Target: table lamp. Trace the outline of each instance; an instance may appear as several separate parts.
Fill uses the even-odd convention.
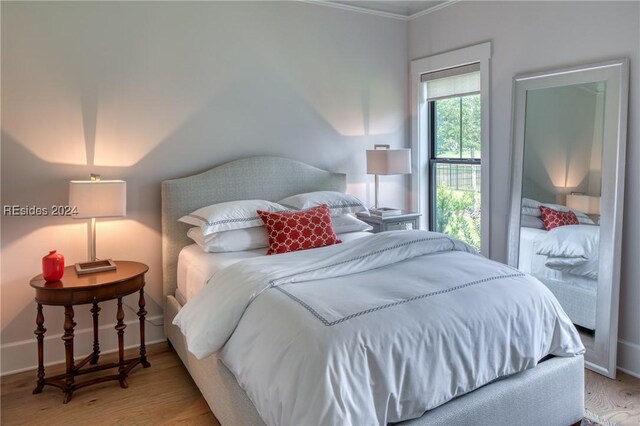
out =
[[[375,175],[375,202],[373,210],[381,210],[379,207],[379,175],[411,174],[411,149],[390,149],[390,145],[374,145],[374,150],[366,150],[367,168],[367,174],[371,174]]]
[[[77,208],[75,219],[90,219],[89,246],[89,261],[75,264],[77,274],[83,274],[117,269],[115,264],[111,259],[101,260],[96,259],[96,218],[119,217],[126,215],[126,182],[121,180],[100,180],[100,175],[91,174],[91,180],[85,181],[70,181],[69,192],[69,205]]]

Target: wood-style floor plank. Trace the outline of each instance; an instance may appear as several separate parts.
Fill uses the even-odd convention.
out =
[[[139,366],[133,370],[128,380],[129,389],[121,389],[116,381],[77,390],[68,404],[62,405],[62,392],[55,388],[47,386],[41,394],[31,395],[35,382],[35,371],[22,373],[2,378],[1,390],[0,421],[2,425],[120,425],[124,424],[147,425],[157,425],[174,424],[215,426],[219,425],[176,353],[164,343],[147,346],[151,368],[145,369]],[[605,420],[622,425],[640,425],[640,379],[618,372],[618,380],[612,380],[587,370],[586,375],[585,408]],[[47,376],[63,372],[64,366],[47,367]],[[116,354],[105,355],[101,361],[115,361]],[[126,355],[134,357],[137,351],[131,350]]]
[[[636,426],[640,425],[640,379],[634,377],[619,371],[617,373],[617,378],[613,380],[588,370],[586,370],[585,383],[585,408],[603,419],[619,425],[623,425]]]
[[[56,388],[46,385],[42,393],[35,395],[31,393],[35,384],[35,372],[26,372],[2,378],[1,393],[1,425],[121,425],[125,424],[150,425],[179,424],[220,426],[213,415],[176,353],[165,343],[147,346],[147,353],[152,367],[145,369],[140,366],[135,367],[127,380],[129,385],[127,389],[120,388],[117,381],[106,382],[98,385],[86,387],[74,392],[72,400],[67,404],[62,404],[62,392]],[[64,366],[60,365],[46,368],[46,375],[54,375],[64,371]],[[101,356],[100,362],[117,361],[117,353]],[[127,351],[127,356],[135,357],[136,350]],[[82,376],[77,380],[83,380],[87,376]]]

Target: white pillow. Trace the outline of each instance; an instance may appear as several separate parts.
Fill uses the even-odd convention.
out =
[[[523,197],[522,200],[522,206],[525,207],[533,208],[538,209],[541,204],[539,201]]]
[[[585,276],[592,279],[598,279],[599,271],[599,256],[596,256],[586,261],[581,258],[560,258],[548,257],[545,263],[546,267],[574,275]]]
[[[539,207],[535,207],[537,208],[523,206],[522,209],[522,215],[525,215],[535,217],[541,217],[541,213]]]
[[[215,204],[201,208],[188,215],[181,217],[179,221],[192,225],[200,227],[203,237],[217,232],[263,226],[263,223],[256,211],[260,210],[273,212],[286,211],[287,209],[279,204],[264,200],[240,200]]]
[[[545,230],[544,223],[539,217],[537,217],[531,215],[523,214],[521,217],[521,227],[525,227]]]
[[[536,254],[550,257],[561,258],[579,258],[583,260],[587,260],[598,255],[599,248],[599,227],[586,225],[567,225],[565,226],[559,226],[550,230],[542,241],[537,246]]]
[[[267,229],[263,226],[249,228],[225,231],[203,236],[199,227],[193,227],[188,230],[187,236],[197,243],[205,252],[213,253],[242,251],[268,247],[269,245]]]
[[[304,210],[324,204],[328,205],[330,210],[331,216],[338,216],[351,213],[364,212],[369,212],[360,200],[351,195],[334,191],[317,191],[307,193],[299,194],[282,199],[278,203],[285,207],[295,210]]]
[[[335,233],[338,234],[363,231],[369,231],[373,229],[373,227],[351,215],[347,214],[348,215],[344,215],[332,217],[332,223]]]

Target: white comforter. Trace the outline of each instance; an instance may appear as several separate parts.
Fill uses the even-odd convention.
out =
[[[530,368],[546,355],[572,356],[585,351],[573,326],[552,294],[537,280],[510,267],[484,259],[463,242],[435,233],[420,231],[396,231],[316,250],[245,260],[218,272],[204,290],[181,309],[174,322],[185,333],[189,350],[200,359],[215,352],[231,370],[267,424],[359,424],[384,424],[418,417],[430,409],[501,377]]]

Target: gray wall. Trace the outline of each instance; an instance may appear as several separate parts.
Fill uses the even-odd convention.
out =
[[[151,339],[162,337],[160,181],[188,175],[239,157],[267,154],[294,158],[328,170],[348,173],[348,191],[372,203],[373,177],[365,175],[365,150],[380,142],[402,147],[406,144],[407,90],[407,22],[295,2],[34,2],[2,3],[2,204],[48,206],[67,203],[68,181],[99,173],[105,178],[125,179],[128,184],[128,213],[125,219],[98,221],[98,257],[138,260],[149,264],[147,308],[155,325],[149,324]],[[54,247],[66,256],[67,264],[86,260],[86,224],[69,218],[3,216],[1,295],[2,321],[2,372],[31,367],[36,361],[33,335],[35,310],[29,279],[40,272],[40,258]],[[62,310],[45,308],[47,362],[62,360]],[[405,177],[382,177],[381,201],[384,205],[406,207]],[[77,309],[77,355],[90,351],[88,306]],[[104,350],[113,349],[114,303],[104,303],[102,314]],[[136,328],[133,322],[126,333],[135,344]],[[126,309],[127,320],[135,318],[132,310]],[[125,302],[135,308],[136,299]]]
[[[600,95],[590,87],[582,85],[569,86],[527,91],[524,148],[524,162],[522,196],[543,202],[564,204],[566,195],[575,192],[596,196],[600,196],[601,157],[603,110],[597,108]],[[599,134],[595,133],[596,128],[601,130]]]
[[[640,2],[600,2],[461,2],[411,21],[409,27],[410,60],[419,58],[490,40],[494,43],[491,63],[491,253],[497,260],[506,260],[510,167],[512,78],[517,75],[622,57],[631,58],[631,70],[627,162],[621,292],[619,362],[622,367],[640,374],[640,266],[640,221],[637,213],[640,209],[640,168],[636,167],[640,160],[640,75],[638,68],[640,61]]]

